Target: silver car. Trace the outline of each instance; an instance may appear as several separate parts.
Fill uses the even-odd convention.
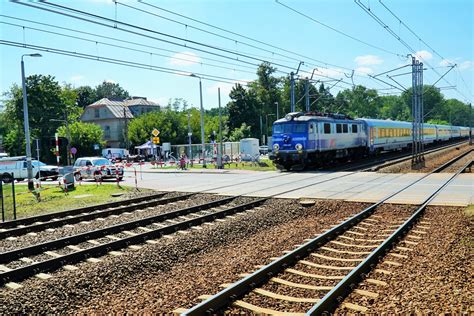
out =
[[[123,174],[124,172],[122,167],[117,167],[108,160],[108,159],[100,157],[83,157],[77,159],[74,165],[74,176],[76,181],[79,181],[83,179],[95,179],[96,174],[102,179],[112,178],[114,179],[118,178],[119,181],[123,179]]]

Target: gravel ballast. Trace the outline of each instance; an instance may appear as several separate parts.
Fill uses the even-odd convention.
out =
[[[425,155],[425,167],[415,170],[411,170],[411,162],[410,160],[397,164],[383,168],[379,169],[378,172],[385,173],[426,173],[431,171],[459,155],[473,148],[467,144],[462,144],[454,148],[450,148],[438,151]]]
[[[419,241],[418,245],[403,245],[414,250],[404,253],[409,258],[396,260],[403,266],[387,268],[387,265],[380,264],[375,268],[382,268],[391,271],[392,275],[383,275],[372,272],[367,278],[375,278],[387,282],[387,287],[366,286],[363,288],[379,293],[379,298],[367,300],[357,295],[352,294],[344,301],[362,305],[369,308],[368,312],[372,314],[390,313],[407,314],[467,314],[474,312],[473,301],[474,286],[472,282],[473,268],[472,260],[473,248],[473,217],[467,217],[463,208],[445,207],[429,207],[421,220],[422,224],[416,226],[427,226],[426,222],[430,223],[429,228]],[[348,312],[341,309],[337,312]],[[404,240],[413,240],[406,237]]]
[[[120,257],[108,256],[102,257],[102,262],[96,264],[84,263],[78,264],[79,270],[73,271],[60,271],[53,273],[53,278],[45,281],[32,278],[22,282],[23,287],[17,290],[0,289],[0,298],[4,303],[0,308],[0,313],[56,313],[79,312],[84,313],[101,312],[168,312],[180,307],[188,308],[199,302],[198,295],[218,293],[220,283],[228,283],[240,279],[239,274],[253,271],[256,264],[264,264],[269,262],[269,258],[282,255],[282,251],[292,249],[292,246],[312,237],[348,216],[363,209],[367,204],[333,201],[318,201],[314,207],[304,208],[296,200],[271,200],[255,210],[222,222],[214,222],[214,226],[202,225],[202,230],[189,229],[187,234],[174,234],[172,239],[161,238],[157,244],[147,245],[138,250],[127,250]]]

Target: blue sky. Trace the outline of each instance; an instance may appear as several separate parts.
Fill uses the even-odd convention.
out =
[[[206,108],[217,106],[217,88],[221,87],[223,104],[227,103],[232,82],[244,82],[255,79],[255,65],[260,61],[217,51],[204,47],[199,48],[231,57],[228,59],[194,50],[190,46],[200,47],[184,40],[191,40],[277,63],[280,77],[291,71],[289,67],[297,67],[300,60],[305,61],[300,74],[303,78],[317,68],[315,78],[325,80],[325,76],[350,82],[351,69],[355,70],[354,83],[378,89],[384,93],[399,93],[399,90],[385,90],[388,86],[368,78],[366,74],[377,74],[407,64],[409,60],[393,54],[405,55],[411,52],[391,36],[352,0],[281,0],[280,2],[345,33],[372,45],[365,45],[322,26],[288,9],[272,0],[200,0],[172,1],[142,0],[147,3],[256,39],[291,52],[287,52],[220,31],[157,9],[134,0],[119,0],[117,6],[110,0],[91,0],[49,1],[114,19],[116,14],[118,20],[182,38],[175,39],[141,31],[151,36],[176,42],[180,46],[9,2],[0,0],[0,21],[21,26],[0,24],[0,40],[31,44],[138,63],[146,67],[161,67],[174,69],[181,74],[199,73],[226,78],[225,82],[203,80],[203,100]],[[459,92],[453,89],[441,91],[447,96],[472,101],[474,60],[473,44],[473,0],[383,0],[384,4],[406,23],[429,47],[422,43],[405,28],[376,0],[361,0],[365,4],[420,55],[439,75],[429,68],[424,75],[425,83],[432,83],[448,70],[448,63],[459,64],[436,85],[441,88],[454,84]],[[70,83],[74,86],[88,85],[95,86],[104,80],[117,82],[133,95],[144,96],[165,105],[169,98],[183,98],[195,106],[199,106],[199,86],[196,78],[87,60],[40,51],[42,58],[29,58],[25,61],[27,74],[51,74],[60,82]],[[21,84],[20,56],[36,50],[0,45],[1,68],[0,91],[5,91],[14,83]],[[31,22],[45,23],[112,38],[106,39],[36,24]],[[31,27],[88,39],[87,41],[35,31]],[[410,76],[395,77],[403,87],[411,85]],[[193,29],[197,27],[229,37],[225,39]],[[100,42],[129,47],[136,50],[129,50],[108,46]],[[332,89],[333,93],[350,86],[340,83]],[[155,14],[151,15],[126,6],[131,6]],[[179,24],[164,19],[159,16],[183,22]],[[121,43],[117,39],[140,44]],[[393,74],[410,71],[406,68]],[[247,43],[264,49],[248,47]],[[12,19],[5,16],[20,18],[26,21]],[[383,80],[396,84],[385,76]],[[208,64],[223,66],[218,68]]]

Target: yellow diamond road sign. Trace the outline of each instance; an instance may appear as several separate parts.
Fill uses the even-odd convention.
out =
[[[153,136],[157,137],[159,134],[160,133],[159,130],[155,129],[153,129],[152,134]]]

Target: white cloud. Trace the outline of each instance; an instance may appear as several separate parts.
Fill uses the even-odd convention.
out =
[[[355,69],[355,71],[361,73],[366,74],[370,74],[374,73],[373,69],[369,67],[359,67]]]
[[[80,75],[75,75],[71,77],[70,77],[69,81],[74,82],[74,83],[82,81],[84,78],[84,76]]]
[[[379,56],[373,55],[365,55],[363,56],[357,56],[354,60],[359,66],[372,65],[378,65],[383,63],[383,58],[382,60]]]
[[[448,59],[444,59],[438,64],[441,66],[450,66],[456,63],[452,60]]]
[[[155,102],[159,104],[161,106],[165,106],[167,105],[169,100],[171,99],[167,97],[159,97],[157,98],[148,98],[149,101]]]
[[[432,59],[433,55],[429,52],[425,50],[421,50],[421,51],[416,52],[416,54],[415,54],[418,59],[421,59],[426,61]]]
[[[169,57],[169,63],[173,65],[186,66],[188,66],[200,63],[201,61],[200,57],[195,54],[191,52],[180,52],[182,53],[178,53],[174,54],[170,59]]]
[[[117,84],[115,83],[117,82],[111,79],[108,79],[104,80],[104,82],[113,84]]]
[[[459,64],[458,65],[459,70],[465,70],[473,67],[474,65],[473,61],[465,61]]]

